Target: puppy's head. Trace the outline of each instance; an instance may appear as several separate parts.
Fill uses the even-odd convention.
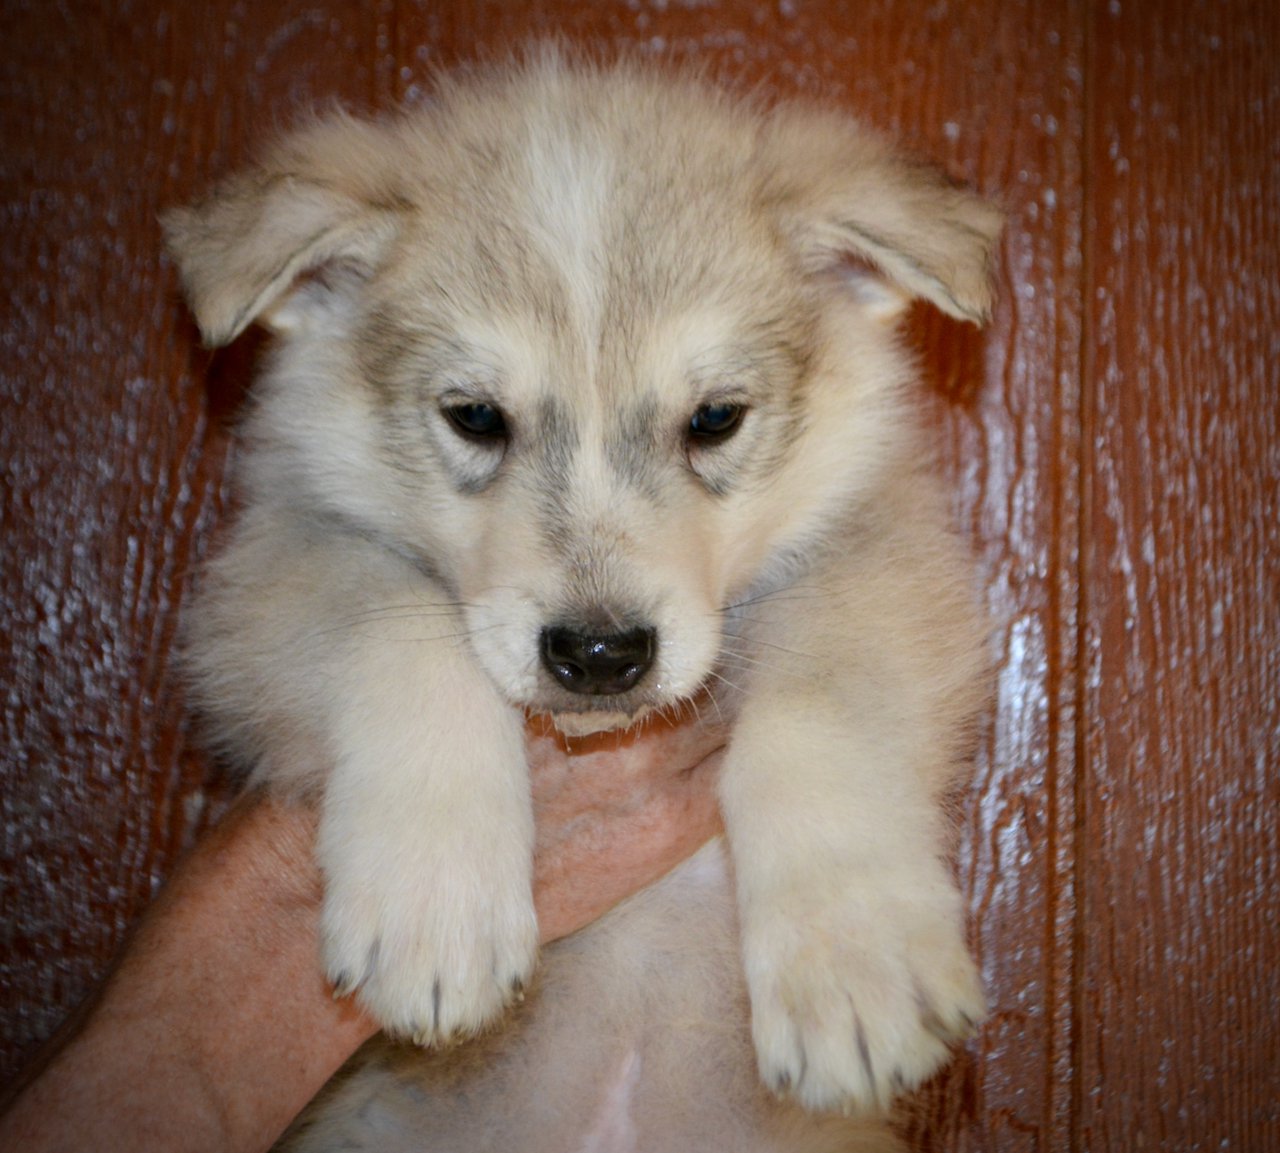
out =
[[[990,306],[989,266],[1000,217],[981,201],[898,159],[846,118],[792,106],[761,110],[678,74],[573,65],[548,52],[518,69],[443,83],[431,104],[382,125],[332,117],[288,138],[255,170],[232,181],[205,204],[169,215],[165,228],[205,339],[222,344],[259,319],[282,337],[253,419],[248,495],[375,539],[428,572],[461,607],[475,655],[513,703],[602,727],[693,695],[715,672],[734,605],[786,579],[847,508],[872,492],[894,457],[904,366],[892,325],[906,300],[922,296],[952,315],[980,322]]]

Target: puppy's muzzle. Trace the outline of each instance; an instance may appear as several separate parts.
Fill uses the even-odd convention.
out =
[[[572,692],[584,695],[609,696],[627,692],[638,684],[652,665],[657,647],[656,629],[643,627],[615,633],[587,633],[566,627],[551,627],[543,630],[541,638],[541,662],[559,685]]]

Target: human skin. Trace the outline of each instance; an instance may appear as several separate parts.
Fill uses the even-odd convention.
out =
[[[135,933],[92,1009],[0,1119],[0,1150],[39,1153],[126,1149],[131,1153],[245,1153],[269,1149],[295,1115],[376,1027],[353,1000],[335,1000],[320,971],[318,928],[323,883],[311,852],[317,821],[310,807],[253,794],[243,799],[181,865]],[[543,943],[570,934],[673,867],[721,829],[713,791],[722,733],[685,723],[656,721],[637,733],[598,736],[569,746],[536,717],[528,726],[528,739],[537,827],[534,896]]]

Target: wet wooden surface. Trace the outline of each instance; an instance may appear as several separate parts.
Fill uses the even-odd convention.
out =
[[[921,312],[913,324],[959,519],[974,538],[996,629],[997,701],[966,801],[961,867],[994,1013],[980,1040],[923,1095],[918,1143],[935,1150],[1280,1149],[1280,850],[1278,828],[1280,573],[1280,17],[1274,4],[1095,4],[1000,0],[843,3],[621,0],[569,3],[354,2],[59,5],[14,1],[0,13],[0,247],[5,305],[0,312],[0,818],[0,1076],[10,1077],[92,985],[183,849],[216,814],[227,791],[187,739],[171,655],[184,589],[221,513],[228,432],[253,349],[203,353],[158,248],[157,211],[203,191],[277,125],[332,96],[367,111],[415,97],[431,67],[543,33],[711,58],[737,74],[840,101],[1005,204],[1010,214],[999,314],[984,334]]]

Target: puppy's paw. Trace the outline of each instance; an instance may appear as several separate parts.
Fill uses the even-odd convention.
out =
[[[921,1084],[947,1060],[950,1046],[970,1038],[986,1010],[979,978],[961,933],[957,894],[930,901],[908,887],[852,886],[841,893],[826,882],[826,896],[815,901],[812,889],[790,901],[778,897],[744,910],[744,951],[752,1008],[752,1028],[762,1079],[779,1094],[792,1096],[811,1109],[863,1110],[887,1106],[893,1096]]]
[[[430,876],[393,869],[390,875],[357,875],[349,871],[329,877],[322,917],[322,940],[326,970],[337,997],[353,994],[387,1032],[425,1046],[444,1043],[476,1033],[522,995],[536,964],[538,933],[529,887],[497,884],[480,871],[467,875],[444,864]]]

